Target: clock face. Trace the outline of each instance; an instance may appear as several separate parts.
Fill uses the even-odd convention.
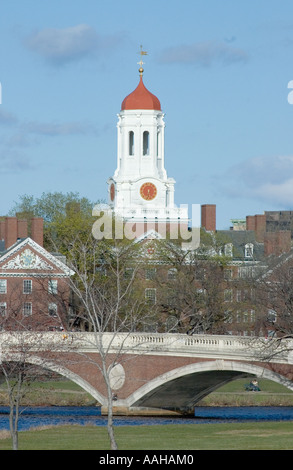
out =
[[[111,201],[113,201],[115,197],[115,185],[112,183],[110,187],[110,195]]]
[[[148,200],[152,200],[156,197],[157,193],[157,189],[155,185],[153,183],[147,182],[142,185],[140,189],[140,194],[143,199]]]

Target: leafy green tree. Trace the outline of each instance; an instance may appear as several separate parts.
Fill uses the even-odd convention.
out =
[[[93,222],[92,211],[94,203],[84,197],[80,197],[79,193],[70,192],[66,194],[59,192],[50,192],[42,194],[39,198],[28,195],[22,195],[9,212],[9,216],[16,216],[21,219],[27,219],[29,223],[32,217],[42,217],[44,221],[44,247],[50,251],[58,249],[62,254],[67,254],[69,245],[76,237],[87,236],[91,231]]]

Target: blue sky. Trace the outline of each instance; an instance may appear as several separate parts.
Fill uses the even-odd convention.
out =
[[[144,83],[160,100],[165,116],[165,163],[168,175],[176,179],[175,204],[217,204],[217,229],[229,228],[231,219],[262,213],[266,210],[293,209],[293,105],[288,102],[289,83],[293,78],[293,0],[221,0],[150,0],[143,2],[136,0],[49,0],[0,0],[0,80],[2,87],[2,102],[0,109],[1,214],[5,215],[23,193],[39,197],[44,192],[77,192],[93,201],[107,198],[107,180],[116,170],[117,134],[117,114],[123,100],[138,84],[138,67],[140,44],[147,52],[144,68]]]

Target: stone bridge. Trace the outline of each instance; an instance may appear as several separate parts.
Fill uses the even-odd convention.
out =
[[[12,333],[0,332],[0,360],[5,361],[24,360],[28,362],[56,372],[76,383],[95,398],[104,411],[108,407],[107,389],[104,377],[108,377],[114,399],[114,413],[127,414],[150,409],[182,412],[191,411],[199,400],[226,383],[241,377],[253,376],[278,382],[293,391],[293,341],[281,342],[274,340],[267,341],[263,338],[253,338],[234,336],[195,335],[139,333],[106,333],[102,334],[88,333],[57,333],[53,332],[39,333]]]

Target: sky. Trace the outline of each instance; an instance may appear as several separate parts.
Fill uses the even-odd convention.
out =
[[[229,229],[232,220],[272,210],[293,210],[293,0],[149,0],[145,2],[134,0],[0,0],[0,149],[1,183],[0,215],[6,215],[23,194],[38,197],[47,192],[76,192],[94,202],[107,199],[107,179],[113,175],[117,164],[117,118],[123,99],[136,88],[139,80],[138,68],[140,44],[148,54],[144,59],[144,85],[160,99],[165,121],[165,165],[168,176],[175,179],[175,205],[217,204],[217,229]]]

